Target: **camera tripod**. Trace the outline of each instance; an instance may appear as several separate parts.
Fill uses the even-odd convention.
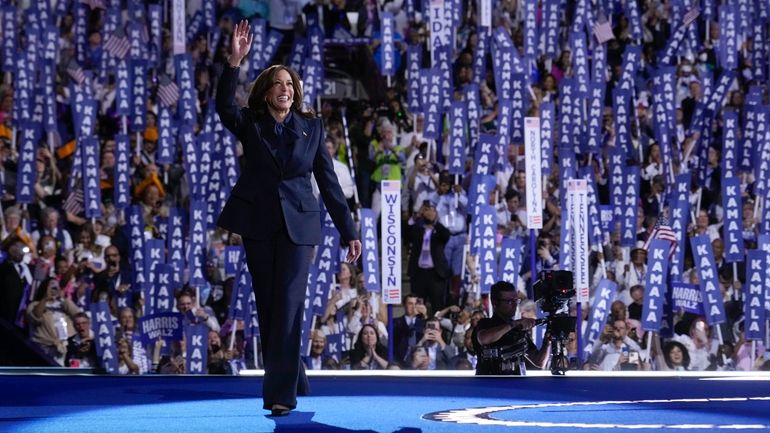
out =
[[[551,345],[551,371],[552,375],[564,375],[569,368],[570,363],[567,354],[567,344],[570,333],[575,330],[576,322],[576,317],[565,315],[553,315],[548,317],[547,323],[548,323],[547,331]]]
[[[565,337],[556,336],[552,335],[550,338],[551,344],[551,353],[550,368],[552,375],[564,375],[569,368],[569,360],[566,354],[567,350],[566,346],[567,338]]]

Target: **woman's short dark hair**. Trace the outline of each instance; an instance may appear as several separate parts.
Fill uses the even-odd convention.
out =
[[[687,349],[682,343],[675,341],[668,341],[663,347],[663,351],[664,359],[668,367],[673,369],[674,367],[670,357],[670,353],[673,347],[677,347],[681,350],[682,354],[682,366],[688,369],[690,362],[690,358],[689,353]]]
[[[265,100],[265,95],[272,86],[275,81],[276,74],[281,70],[285,70],[290,75],[294,92],[294,98],[292,103],[291,110],[300,114],[306,117],[313,117],[314,113],[312,109],[303,109],[303,95],[302,86],[300,85],[301,79],[297,73],[291,68],[285,65],[278,64],[269,67],[261,72],[253,84],[248,100],[248,106],[259,114],[264,114],[268,112],[267,104]]]

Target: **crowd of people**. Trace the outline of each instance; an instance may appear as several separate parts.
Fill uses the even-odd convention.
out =
[[[712,89],[703,89],[706,76],[714,81],[727,71],[719,49],[725,50],[718,13],[702,13],[692,25],[698,40],[681,47],[675,58],[675,131],[669,131],[671,148],[681,156],[668,163],[655,136],[653,79],[689,2],[638,1],[639,36],[634,33],[628,9],[610,1],[613,38],[605,42],[607,68],[601,72],[607,90],[602,112],[602,142],[596,154],[577,155],[578,165],[590,168],[597,205],[612,205],[610,154],[617,141],[612,91],[623,80],[623,53],[631,46],[641,46],[642,58],[633,79],[634,91],[628,163],[640,169],[635,245],[622,247],[620,231],[612,227],[601,245],[591,246],[591,299],[581,307],[583,328],[589,320],[599,282],[605,279],[618,284],[603,330],[589,351],[579,352],[577,333],[571,333],[567,346],[572,368],[601,370],[764,370],[769,368],[762,339],[754,344],[744,336],[745,258],[736,266],[724,259],[727,241],[722,195],[724,114],[735,113],[739,121],[738,135],[745,137],[745,118],[767,104],[767,47],[750,31],[738,36],[736,77],[705,132],[692,128]],[[371,40],[361,51],[373,68],[381,62],[380,12],[394,13],[398,70],[388,88],[378,74],[380,88],[369,100],[345,101],[322,98],[317,107],[326,127],[326,147],[351,208],[379,209],[381,180],[402,181],[402,239],[405,255],[404,296],[389,333],[388,311],[379,294],[365,290],[362,267],[340,262],[324,313],[314,316],[306,369],[474,369],[478,361],[472,338],[475,325],[489,314],[490,299],[478,293],[480,270],[468,244],[474,215],[468,213],[474,162],[471,147],[463,176],[447,171],[449,131],[445,126],[442,140],[424,139],[425,115],[408,111],[407,46],[421,46],[429,63],[427,5],[407,7],[401,0],[320,1],[306,3],[216,1],[217,46],[206,30],[187,37],[195,74],[197,120],[192,130],[203,133],[233,25],[241,19],[264,19],[285,37],[272,63],[286,62],[293,39],[306,36],[308,23],[319,22],[327,38],[349,35]],[[34,193],[31,202],[19,203],[15,193],[24,155],[18,149],[21,119],[15,119],[16,73],[4,69],[0,93],[0,174],[2,197],[0,288],[0,320],[24,330],[43,354],[62,367],[99,367],[89,305],[107,301],[113,319],[120,374],[185,373],[184,341],[145,346],[137,328],[147,301],[134,280],[131,235],[125,214],[115,203],[116,134],[121,131],[121,117],[115,113],[115,79],[90,79],[76,85],[67,70],[79,46],[74,10],[87,7],[87,56],[82,68],[96,70],[107,52],[101,27],[105,13],[121,1],[96,8],[76,1],[56,19],[60,47],[55,80],[57,129],[36,148]],[[688,237],[707,234],[717,267],[726,321],[713,325],[703,313],[675,311],[669,335],[642,329],[647,265],[645,242],[661,223],[673,177],[694,167],[705,175],[693,175],[688,197],[692,214],[678,248],[685,248],[683,282],[699,284],[700,278]],[[504,146],[503,165],[494,174],[496,183],[487,200],[496,210],[497,248],[505,238],[521,238],[525,247],[518,276],[517,318],[542,316],[527,288],[542,270],[560,269],[564,206],[558,155],[544,183],[543,228],[534,233],[527,226],[525,143],[510,141]],[[260,367],[259,353],[243,335],[244,322],[231,316],[231,298],[237,285],[234,273],[225,270],[224,247],[241,245],[241,237],[210,226],[203,273],[206,284],[190,284],[184,276],[174,288],[175,309],[188,320],[208,326],[208,373],[235,373],[245,367]],[[160,98],[155,88],[148,93],[146,127],[130,141],[140,149],[129,160],[131,202],[141,209],[145,239],[168,239],[163,226],[173,212],[189,213],[192,189],[181,151],[171,163],[158,163]],[[463,99],[467,85],[478,84],[480,133],[494,134],[501,125],[499,90],[491,52],[484,53],[485,76],[475,76],[474,62],[482,30],[476,1],[462,1],[455,31],[451,73],[454,98]],[[101,197],[99,217],[85,217],[84,186],[70,179],[82,179],[81,166],[74,165],[77,143],[71,99],[75,85],[90,86],[99,103],[96,127]],[[553,103],[559,111],[562,80],[575,78],[576,53],[571,53],[566,37],[580,1],[563,4],[556,58],[531,58],[529,116],[539,116],[541,103]],[[759,249],[764,220],[759,206],[764,173],[736,169],[731,175],[740,178],[742,236],[746,250]],[[493,1],[492,22],[523,53],[526,0]],[[149,75],[173,74],[171,26],[165,20],[160,64]],[[582,30],[591,48],[600,45],[589,21]],[[244,73],[235,98],[244,103],[250,82]],[[21,25],[18,49],[31,42]],[[535,328],[532,339],[542,345],[542,329]],[[195,14],[197,2],[188,2],[188,20]],[[240,157],[245,150],[236,142],[231,152]],[[692,146],[707,146],[706,160]],[[28,20],[32,13],[19,7],[18,14]],[[537,237],[534,251],[528,247],[532,233]],[[224,186],[219,198],[223,203],[229,191]],[[758,74],[755,59],[765,62]]]

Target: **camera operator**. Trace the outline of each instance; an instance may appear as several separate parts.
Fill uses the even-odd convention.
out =
[[[514,319],[519,301],[515,287],[511,283],[500,281],[491,286],[490,298],[494,309],[494,315],[490,318],[481,319],[476,327],[473,338],[474,347],[478,358],[476,369],[476,375],[504,374],[523,375],[526,368],[542,369],[547,357],[550,345],[546,343],[538,350],[532,341],[530,330],[536,325],[536,320],[529,318]],[[544,342],[549,342],[547,335]]]

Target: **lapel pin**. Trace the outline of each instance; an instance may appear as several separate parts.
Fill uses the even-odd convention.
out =
[[[303,132],[303,136],[307,136],[307,134],[304,130]]]

